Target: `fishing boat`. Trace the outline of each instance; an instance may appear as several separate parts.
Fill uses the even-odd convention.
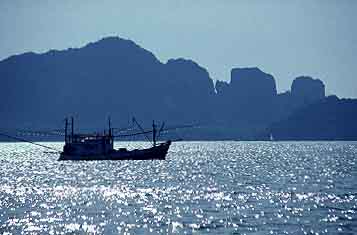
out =
[[[153,120],[152,131],[144,131],[142,128],[142,132],[139,133],[129,134],[132,135],[152,133],[152,147],[143,149],[128,150],[125,148],[114,149],[114,141],[113,128],[111,128],[110,118],[109,121],[109,127],[107,132],[104,131],[103,134],[74,134],[74,125],[73,118],[71,118],[71,134],[68,133],[68,125],[69,127],[68,119],[65,120],[65,144],[58,160],[62,161],[65,160],[74,160],[72,161],[84,160],[152,160],[156,159],[161,160],[165,160],[168,151],[171,144],[171,140],[160,143],[157,143],[156,139],[158,131]],[[159,129],[159,133],[163,128],[163,127]]]

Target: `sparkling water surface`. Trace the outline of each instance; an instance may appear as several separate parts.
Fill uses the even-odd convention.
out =
[[[58,155],[45,150],[40,147],[24,143],[0,143],[0,233],[7,234],[83,234],[87,233],[110,234],[357,234],[357,142],[178,142],[171,146],[166,161],[121,161],[63,162],[57,161]],[[124,146],[130,148],[147,147],[149,143],[141,142],[118,142],[116,147]],[[58,149],[62,148],[63,143],[42,143]]]

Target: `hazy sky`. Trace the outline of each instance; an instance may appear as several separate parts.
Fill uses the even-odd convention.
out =
[[[50,49],[64,49],[70,47],[80,47],[91,41],[96,41],[105,36],[114,35],[130,39],[152,52],[163,62],[170,58],[182,57],[192,59],[207,69],[213,79],[230,80],[230,68],[256,66],[275,77],[279,91],[289,90],[292,81],[296,76],[307,75],[321,79],[325,82],[328,94],[336,94],[342,97],[357,97],[357,0],[323,0],[319,1],[307,0],[187,0],[85,0],[0,0],[0,59],[27,51],[44,52]]]

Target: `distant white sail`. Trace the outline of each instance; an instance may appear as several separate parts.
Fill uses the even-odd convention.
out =
[[[274,138],[272,133],[270,133],[270,141],[274,141]]]

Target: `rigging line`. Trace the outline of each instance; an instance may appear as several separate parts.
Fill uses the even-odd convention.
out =
[[[139,130],[135,129],[130,129],[129,131],[129,129],[125,131],[114,131],[112,132],[118,135],[126,135],[126,134],[134,132],[134,134],[136,130],[136,132]]]
[[[165,125],[165,122],[163,122],[160,129],[159,129],[158,133],[157,138],[159,138],[161,133],[162,132]]]
[[[146,134],[154,132],[152,131],[144,131],[142,132],[141,132],[129,134],[116,135],[113,137],[125,137],[134,136]]]
[[[131,129],[131,127],[119,128],[114,127],[112,128],[114,131],[118,131],[118,132],[122,131],[126,131]]]
[[[180,141],[181,141],[184,139],[176,132],[174,132],[174,135],[176,135],[177,139],[173,141],[177,141],[175,142]]]
[[[55,136],[60,136],[64,134],[61,131],[57,130],[49,130],[45,131],[41,130],[35,130],[17,129],[7,129],[9,130],[0,129],[0,131],[9,132],[16,132],[16,135],[38,135]]]
[[[193,125],[186,125],[174,127],[168,128],[164,128],[164,125],[162,125],[159,131],[158,137],[159,135],[160,137],[160,132],[165,133],[171,130],[175,130],[187,128],[192,128],[197,126]],[[135,136],[139,135],[148,134],[154,132],[151,130],[145,130],[139,126],[142,132],[139,132],[127,134],[122,134],[114,135],[114,137],[124,137]],[[148,138],[146,135],[145,136]]]
[[[174,127],[170,127],[163,129],[163,131],[172,130],[180,129],[189,128],[195,128],[200,126],[196,124],[189,124],[187,125],[178,126]]]
[[[46,136],[48,137],[53,136],[51,137],[56,136],[63,136],[63,134],[59,133],[52,133],[36,132],[29,132],[17,131],[16,134],[18,136]]]
[[[143,133],[145,132],[143,128],[141,126],[136,120],[134,116],[132,119],[133,123],[134,123],[140,128]],[[149,137],[148,139],[148,137],[146,134],[144,135],[148,141],[152,143],[152,141],[151,141]]]
[[[63,132],[63,130],[61,129],[36,129],[38,130],[28,129],[29,128],[25,129],[21,128],[22,129],[17,129],[15,130],[23,131],[27,131],[32,132],[30,131],[37,132]]]
[[[130,125],[131,126],[125,127],[118,127],[120,128],[116,127],[112,128],[115,132],[125,132],[129,131],[134,130],[134,125],[132,121]]]
[[[4,133],[0,133],[1,136],[4,136],[8,138],[16,140],[21,142],[25,142],[39,146],[45,148],[53,150],[59,153],[60,153],[62,152],[54,148],[40,144],[24,139],[16,137],[11,136]]]

